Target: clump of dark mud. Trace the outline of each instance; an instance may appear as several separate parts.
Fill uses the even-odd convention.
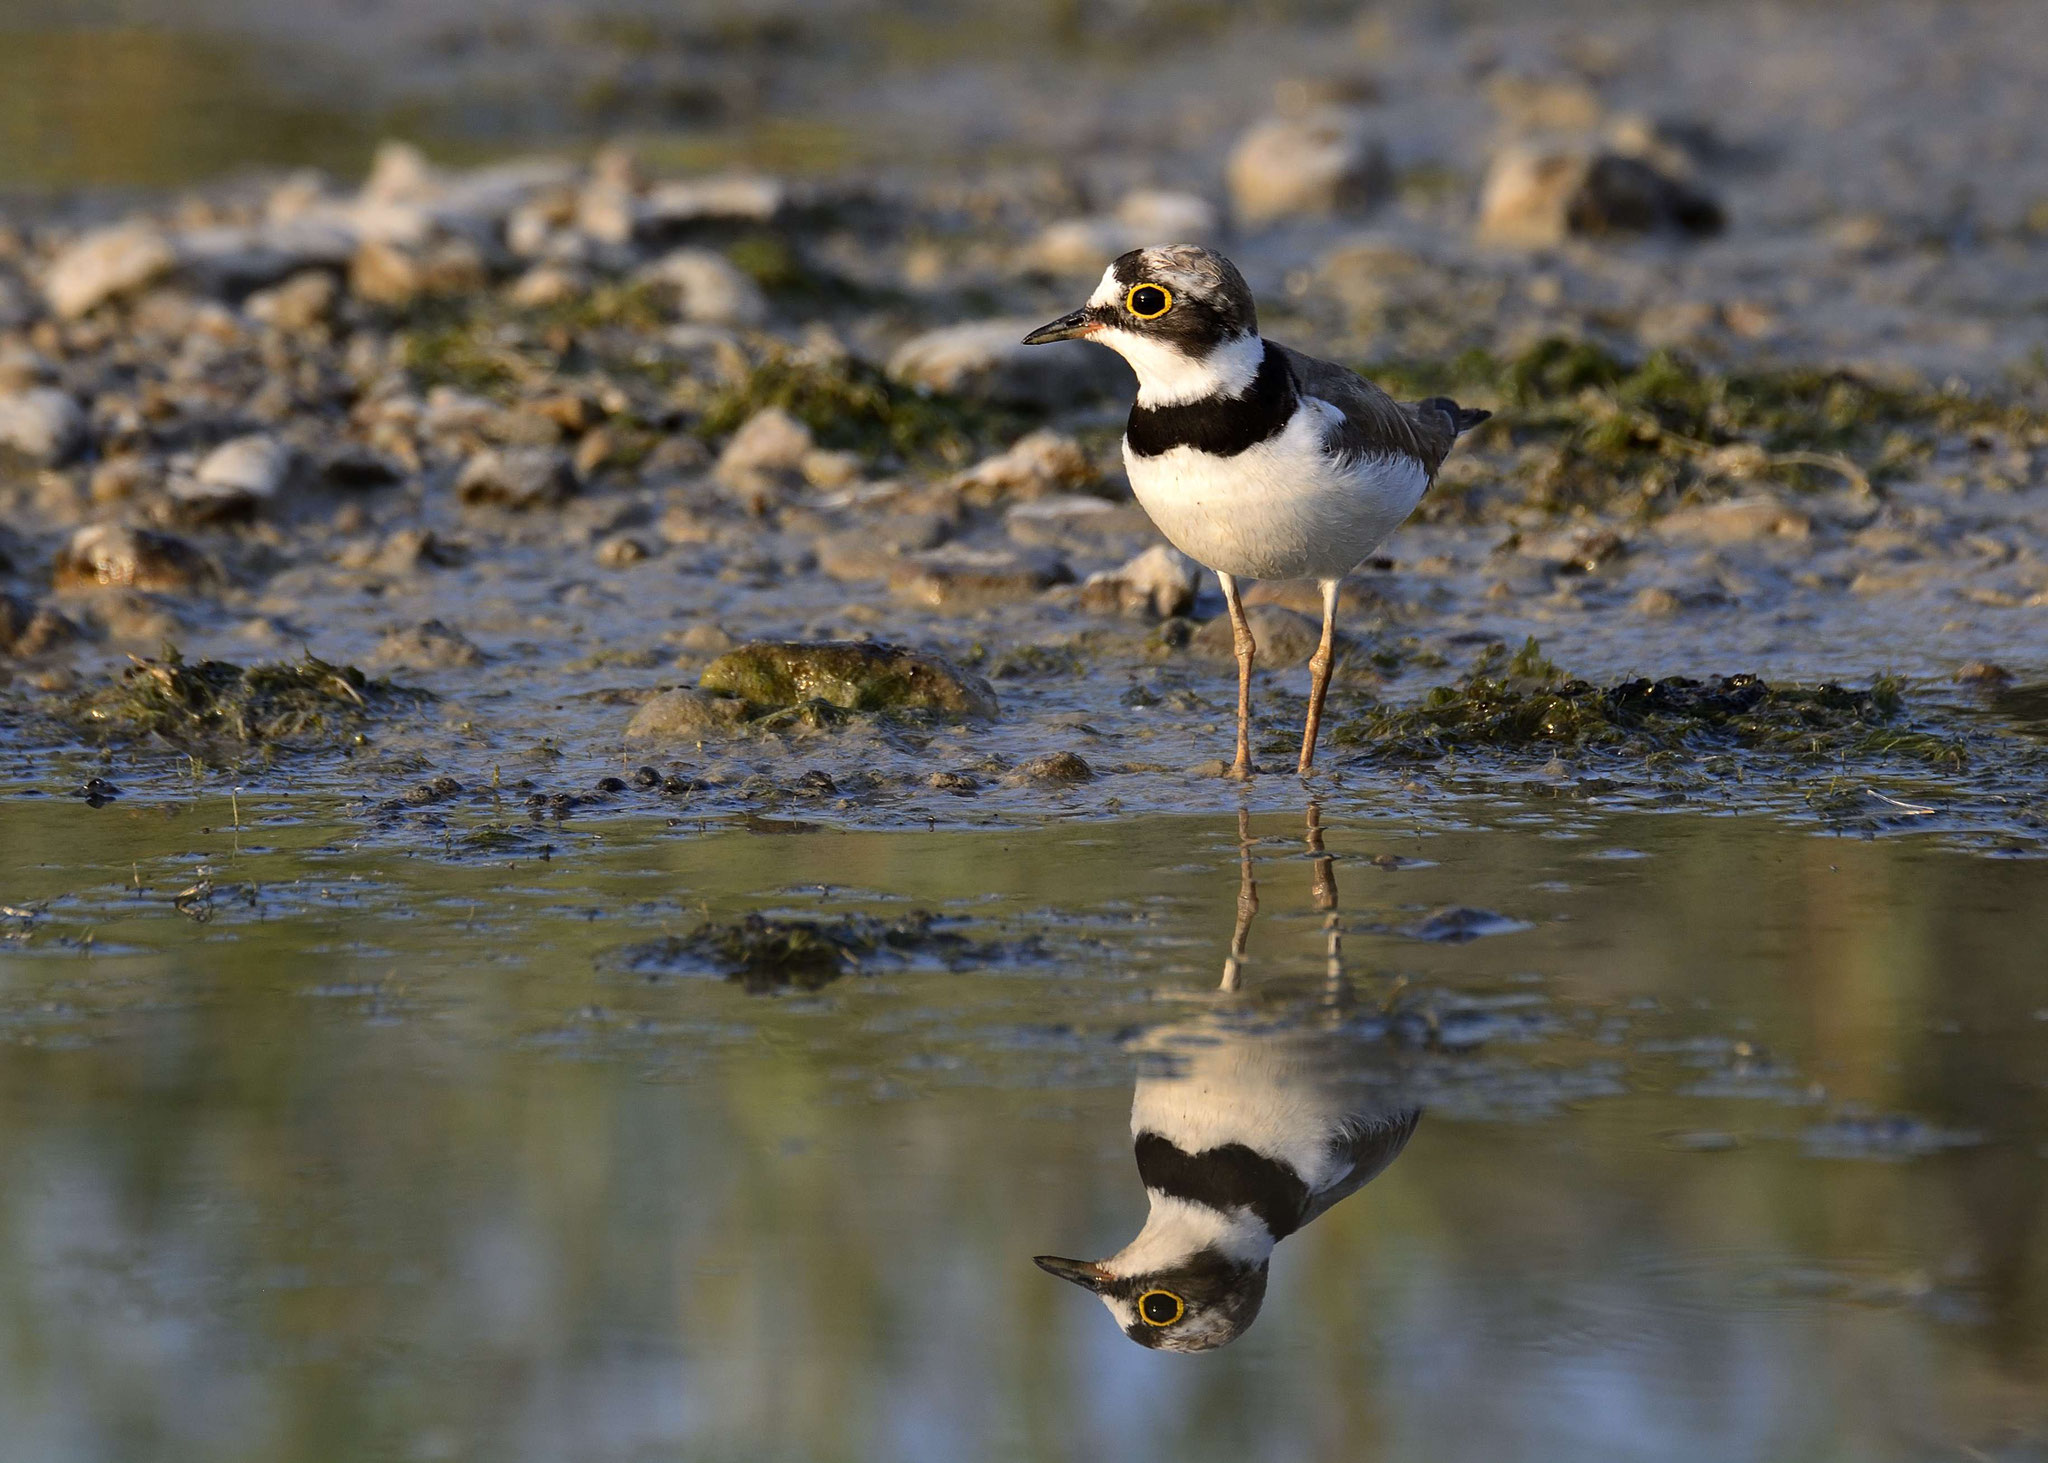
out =
[[[66,719],[98,738],[116,740],[155,738],[194,755],[238,755],[254,749],[267,753],[341,744],[356,738],[373,718],[418,704],[427,694],[368,677],[355,667],[333,665],[308,653],[296,662],[242,666],[212,659],[189,663],[172,647],[161,658],[140,660],[113,682],[78,696],[67,708]]]
[[[827,920],[781,918],[755,913],[733,921],[706,921],[688,934],[630,945],[611,953],[603,962],[610,968],[654,979],[673,974],[711,974],[737,981],[753,994],[788,989],[815,990],[851,973],[915,965],[959,969],[1030,957],[1038,949],[1034,939],[1015,946],[973,940],[932,914],[920,911],[891,921],[853,914]]]
[[[1337,731],[1339,744],[1364,747],[1371,758],[1433,760],[1455,752],[1609,752],[1670,757],[1742,750],[1812,761],[1845,757],[1893,757],[1959,768],[1966,759],[1963,744],[1905,723],[1901,687],[1896,678],[1880,677],[1865,691],[1833,684],[1772,686],[1754,675],[1638,678],[1603,686],[1568,675],[1544,657],[1533,638],[1511,657],[1503,645],[1492,646],[1456,685],[1435,688],[1416,707],[1373,707]]]

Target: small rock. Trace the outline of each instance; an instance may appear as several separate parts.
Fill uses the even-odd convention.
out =
[[[96,524],[79,529],[53,563],[53,585],[60,591],[119,588],[183,594],[216,585],[220,574],[200,552],[177,538],[120,525]]]
[[[1754,497],[1728,500],[1675,510],[1656,522],[1656,532],[1669,539],[1720,546],[1753,542],[1773,537],[1803,540],[1811,535],[1812,521],[1808,515],[1769,498]]]
[[[755,709],[778,709],[817,699],[844,709],[877,711],[920,710],[961,717],[994,718],[1000,710],[995,693],[986,681],[939,658],[881,642],[755,642],[726,653],[705,669],[698,684],[705,691],[739,697]]]
[[[104,301],[145,288],[175,269],[178,255],[168,236],[150,224],[135,222],[94,231],[75,241],[57,255],[44,278],[44,292],[54,312],[63,319],[82,317]]]
[[[1527,922],[1487,910],[1459,906],[1440,909],[1414,924],[1402,928],[1399,932],[1413,939],[1443,943],[1465,943],[1479,938],[1527,930],[1532,926]]]
[[[142,454],[126,453],[103,460],[95,469],[89,481],[88,495],[95,504],[113,504],[129,502],[141,496],[156,486],[161,476],[161,464]]]
[[[695,654],[720,654],[733,648],[737,642],[732,635],[716,625],[700,623],[693,625],[676,637],[675,643],[680,650]]]
[[[1279,669],[1305,664],[1320,644],[1321,625],[1313,618],[1273,605],[1246,606],[1246,617],[1256,645],[1254,668]],[[1189,651],[1208,660],[1235,660],[1233,630],[1228,615],[1220,615],[1203,625],[1189,641]]]
[[[350,263],[350,288],[357,297],[369,303],[401,308],[424,296],[452,296],[474,293],[485,288],[489,276],[481,251],[467,239],[450,238],[418,251],[379,239],[365,240]]]
[[[827,491],[849,487],[861,479],[865,466],[862,456],[854,451],[819,448],[804,454],[801,465],[802,476],[812,487]]]
[[[721,453],[712,472],[717,481],[752,511],[759,513],[779,502],[802,477],[803,466],[814,445],[809,427],[789,413],[773,406],[754,414],[736,431]]]
[[[1247,224],[1262,224],[1285,216],[1320,216],[1357,211],[1382,200],[1392,179],[1383,148],[1370,133],[1365,115],[1353,109],[1327,106],[1300,116],[1272,116],[1253,125],[1237,142],[1226,164],[1226,177],[1236,215]]]
[[[628,567],[646,560],[651,555],[648,546],[636,536],[621,533],[608,536],[599,542],[594,551],[595,560],[602,567],[615,569]]]
[[[511,304],[524,309],[543,309],[581,299],[589,291],[589,279],[584,271],[572,265],[553,263],[541,263],[531,268],[514,281],[506,294]]]
[[[339,286],[333,274],[325,270],[308,270],[293,276],[282,283],[249,295],[243,303],[243,311],[251,319],[289,333],[304,333],[325,325],[331,318],[340,294]]]
[[[22,598],[0,592],[0,653],[20,659],[30,659],[76,640],[80,633],[76,625],[53,609],[36,607]]]
[[[1041,429],[1025,435],[1003,452],[987,459],[953,480],[953,486],[962,496],[975,503],[991,504],[1003,499],[1027,499],[1068,492],[1092,485],[1100,476],[1075,438],[1051,429]]]
[[[56,466],[68,461],[84,444],[87,433],[86,416],[70,393],[51,387],[36,387],[0,398],[0,444],[42,464]]]
[[[389,631],[371,652],[371,660],[378,665],[419,670],[466,668],[482,664],[485,658],[479,647],[460,631],[437,619]]]
[[[1568,238],[1663,232],[1696,237],[1719,233],[1726,220],[1719,204],[1691,184],[1662,174],[1644,160],[1612,153],[1515,145],[1498,154],[1482,186],[1477,233],[1486,242],[1532,248],[1553,247]]]
[[[246,516],[275,499],[288,478],[295,458],[291,448],[276,438],[260,433],[226,441],[203,458],[193,476],[173,478],[168,491],[181,522],[208,522]]]
[[[623,737],[629,742],[662,741],[694,741],[710,734],[729,733],[748,720],[748,705],[741,700],[696,689],[683,688],[662,692],[640,706],[628,724]]]
[[[719,253],[703,248],[682,248],[669,253],[642,270],[643,279],[675,288],[684,320],[696,323],[736,326],[757,326],[769,316],[768,300],[758,284]]]
[[[1671,588],[1660,586],[1649,586],[1638,591],[1631,601],[1631,608],[1635,613],[1652,618],[1663,618],[1679,613],[1685,606],[1680,595]]]
[[[1194,605],[1199,573],[1194,562],[1165,544],[1155,544],[1117,569],[1098,572],[1083,583],[1080,594],[1081,607],[1087,611],[1164,618],[1187,613]]]
[[[488,449],[473,456],[463,467],[455,485],[459,500],[466,505],[489,505],[521,510],[556,506],[577,493],[579,485],[568,455],[558,450],[540,447]]]
[[[723,220],[762,223],[771,222],[786,204],[787,190],[779,180],[759,175],[733,174],[656,183],[648,189],[640,205],[641,224],[658,232],[665,228],[708,220]]]
[[[895,350],[888,363],[888,373],[897,380],[932,390],[1041,409],[1055,409],[1119,394],[1129,395],[1134,388],[1130,369],[1112,352],[1081,340],[1026,348],[1020,341],[1042,320],[1002,319],[946,327],[913,337]]]
[[[889,572],[890,589],[900,597],[938,609],[969,609],[1027,599],[1054,585],[1072,582],[1073,574],[1063,559],[1048,551],[1027,549],[1015,551],[982,549],[953,544],[910,556]]]
[[[1016,786],[1034,785],[1045,786],[1073,785],[1092,780],[1095,774],[1087,762],[1074,752],[1061,751],[1031,759],[1020,765],[1003,779],[1005,785]]]
[[[1031,248],[1031,262],[1040,268],[1059,274],[1099,276],[1105,262],[1131,249],[1166,241],[1201,241],[1215,238],[1221,225],[1215,206],[1197,194],[1147,189],[1132,192],[1121,201],[1114,216],[1064,220],[1048,226]]]
[[[1958,667],[1953,678],[1957,683],[1995,688],[2010,684],[2014,678],[2013,673],[2001,665],[1981,660],[1971,660]]]

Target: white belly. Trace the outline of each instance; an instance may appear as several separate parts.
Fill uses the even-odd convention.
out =
[[[1322,454],[1322,438],[1336,408],[1307,397],[1282,433],[1233,457],[1217,457],[1183,446],[1154,457],[1138,457],[1125,448],[1125,462],[1135,496],[1168,541],[1195,560],[1219,572],[1254,579],[1332,579],[1342,577],[1375,551],[1412,512],[1428,485],[1422,463],[1402,455],[1333,461]]]

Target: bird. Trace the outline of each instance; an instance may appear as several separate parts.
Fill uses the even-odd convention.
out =
[[[1329,956],[1322,1003],[1309,1018],[1290,1018],[1237,999],[1146,1034],[1134,1044],[1142,1062],[1132,1101],[1131,1129],[1137,1166],[1151,1206],[1139,1234],[1113,1256],[1092,1262],[1049,1255],[1034,1256],[1038,1267],[1096,1293],[1127,1337],[1149,1348],[1179,1352],[1211,1351],[1240,1337],[1261,1313],[1274,1247],[1382,1173],[1403,1151],[1423,1115],[1397,1074],[1383,1069],[1385,1045],[1323,1018],[1347,1004],[1337,924],[1335,883],[1313,806],[1308,817],[1317,902],[1325,911]],[[1223,970],[1222,996],[1239,996],[1247,932],[1258,907],[1245,814],[1241,809],[1239,915]]]
[[[1338,592],[1342,579],[1378,549],[1416,508],[1457,439],[1492,415],[1441,396],[1404,404],[1350,369],[1262,338],[1252,292],[1231,260],[1198,244],[1169,244],[1131,250],[1112,261],[1085,305],[1027,334],[1024,345],[1088,338],[1120,353],[1134,370],[1138,387],[1121,448],[1134,496],[1171,544],[1217,574],[1229,614],[1239,675],[1236,747],[1230,775],[1242,781],[1254,772],[1250,750],[1251,678],[1256,648],[1238,588],[1242,579],[1316,580],[1322,595],[1322,632],[1311,665],[1311,693],[1297,772],[1310,776],[1333,662]]]

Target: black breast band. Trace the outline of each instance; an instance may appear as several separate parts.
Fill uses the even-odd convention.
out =
[[[1133,406],[1125,437],[1130,451],[1141,457],[1154,457],[1184,445],[1217,457],[1234,456],[1282,432],[1299,403],[1292,373],[1279,351],[1268,343],[1253,382],[1242,395],[1234,398],[1211,397],[1165,407]]]
[[[1292,1168],[1239,1143],[1227,1144],[1190,1154],[1154,1132],[1139,1133],[1135,1145],[1137,1165],[1146,1188],[1223,1211],[1246,1208],[1257,1216],[1276,1240],[1293,1233],[1300,1225],[1309,1201],[1308,1187]]]

